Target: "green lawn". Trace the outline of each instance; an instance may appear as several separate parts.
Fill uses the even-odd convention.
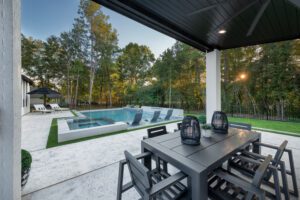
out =
[[[294,122],[273,121],[269,120],[261,120],[257,119],[243,118],[229,117],[229,121],[231,122],[235,122],[248,123],[255,127],[267,129],[271,129],[277,131],[289,132],[296,133],[300,135],[300,123]]]
[[[84,141],[97,138],[113,135],[118,134],[125,133],[136,130],[148,128],[162,125],[166,125],[166,124],[178,122],[179,121],[166,122],[168,123],[155,124],[138,128],[121,131],[114,132],[110,133],[88,137],[82,138],[64,142],[59,143],[58,140],[58,131],[57,122],[57,118],[54,118],[52,121],[51,127],[49,132],[47,144],[46,148],[50,148],[58,146],[60,146],[73,143]]]
[[[291,122],[289,121],[285,122],[281,121],[263,120],[257,119],[245,118],[229,117],[228,119],[230,123],[231,122],[247,123],[252,125],[252,127],[254,127],[258,129],[268,129],[273,130],[269,132],[271,132],[283,134],[288,134],[290,133],[283,133],[281,132],[286,132],[295,133],[289,135],[293,135],[300,136],[300,122]],[[189,113],[184,115],[192,115],[198,117],[204,114]]]

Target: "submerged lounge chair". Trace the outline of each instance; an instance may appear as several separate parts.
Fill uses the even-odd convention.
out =
[[[143,110],[141,109],[139,110],[138,110],[134,117],[134,118],[131,124],[133,126],[139,125],[140,122],[142,118],[143,112]]]
[[[43,114],[46,113],[52,113],[53,111],[54,110],[49,110],[42,104],[35,104],[33,105],[34,107],[36,112],[42,112]]]
[[[67,111],[70,109],[68,108],[62,108],[57,104],[50,104],[51,109],[55,111]]]
[[[166,116],[164,120],[170,120],[171,115],[172,117],[173,109],[169,109],[167,112]]]
[[[152,123],[157,122],[158,118],[159,118],[160,114],[161,111],[155,111],[152,118],[150,122]]]

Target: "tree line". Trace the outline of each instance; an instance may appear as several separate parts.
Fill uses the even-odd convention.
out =
[[[156,59],[148,46],[130,43],[123,48],[118,47],[118,34],[109,21],[109,17],[102,12],[100,5],[91,1],[81,0],[78,11],[78,17],[74,21],[72,29],[57,36],[50,36],[46,42],[22,35],[22,66],[27,75],[34,79],[38,87],[48,87],[59,90],[63,94],[65,102],[72,106],[83,104],[98,104],[106,107],[130,105],[144,105],[178,107],[188,110],[205,111],[205,53],[177,41],[172,47],[167,49]],[[299,40],[290,41],[226,50],[222,52],[221,66],[222,70],[222,107],[224,111],[233,114],[245,114],[253,116],[276,116],[279,120],[291,116],[300,118],[300,44]]]

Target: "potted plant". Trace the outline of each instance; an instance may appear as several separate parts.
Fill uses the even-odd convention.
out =
[[[210,124],[203,124],[201,127],[202,131],[202,135],[205,137],[211,137],[211,128],[212,128]]]
[[[204,115],[200,115],[198,118],[199,123],[202,124],[206,124],[206,116]]]
[[[23,189],[26,184],[28,180],[29,175],[31,167],[32,159],[31,154],[27,151],[23,149],[21,151],[21,171],[22,169],[21,173],[22,177],[21,178],[21,186]]]

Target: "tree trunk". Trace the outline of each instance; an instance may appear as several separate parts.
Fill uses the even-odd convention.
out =
[[[75,97],[74,101],[75,109],[77,108],[77,104],[78,94],[79,80],[79,69],[77,72],[76,86],[75,93]]]
[[[112,105],[112,93],[111,84],[109,84],[109,106],[111,109]]]
[[[248,96],[252,105],[253,111],[254,116],[256,116],[257,112],[256,114],[256,104],[255,100],[246,86],[245,86]]]
[[[70,74],[70,66],[68,62],[67,65],[67,102],[70,107],[70,76],[69,78]]]
[[[91,106],[92,97],[93,87],[94,81],[94,77],[95,75],[93,67],[91,66],[90,76],[90,80],[89,95],[89,103]]]
[[[284,107],[284,101],[282,98],[280,101],[281,115],[281,120],[284,120],[285,113],[284,115],[285,112]]]

